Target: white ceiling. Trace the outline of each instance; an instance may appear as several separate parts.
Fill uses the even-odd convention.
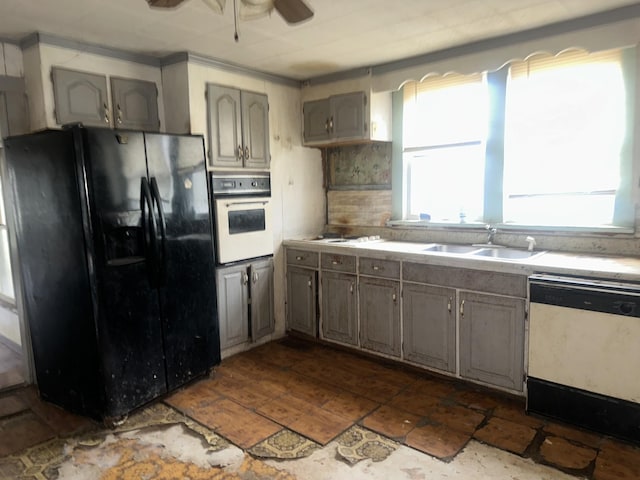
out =
[[[257,70],[296,79],[305,79],[359,67],[365,67],[432,52],[451,47],[637,3],[631,0],[306,0],[315,13],[313,20],[291,27],[276,13],[258,20],[240,22],[240,42],[234,42],[233,0],[228,0],[224,15],[215,14],[202,0],[187,0],[178,8],[171,10],[150,9],[144,0],[0,0],[0,38],[17,41],[34,32],[48,33],[76,40],[158,56],[181,51],[188,51]]]

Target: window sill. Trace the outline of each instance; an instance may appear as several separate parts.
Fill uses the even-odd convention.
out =
[[[513,233],[523,232],[521,233],[533,232],[555,234],[566,234],[577,233],[594,234],[615,235],[619,234],[628,235],[633,235],[635,232],[634,228],[628,227],[602,226],[549,226],[535,225],[513,224],[491,224],[500,231],[507,231]],[[463,223],[445,222],[435,222],[423,220],[389,220],[386,225],[389,227],[400,227],[424,229],[429,228],[444,230],[465,230],[476,229],[485,230],[486,223],[476,222]]]

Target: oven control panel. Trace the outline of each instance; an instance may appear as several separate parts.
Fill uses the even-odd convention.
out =
[[[270,176],[269,172],[252,172],[248,173],[228,172],[213,172],[211,175],[211,183],[212,191],[214,196],[260,195],[263,196],[270,196],[271,192]]]

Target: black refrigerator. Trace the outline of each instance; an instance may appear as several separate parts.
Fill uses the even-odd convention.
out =
[[[159,134],[75,126],[65,130],[51,130],[5,139],[5,185],[13,219],[24,309],[29,327],[40,396],[69,410],[108,422],[119,420],[132,410],[208,372],[220,359],[210,205],[208,197],[203,137]]]

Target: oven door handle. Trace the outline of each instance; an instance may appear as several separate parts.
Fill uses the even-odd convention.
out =
[[[253,205],[251,204],[260,205],[265,205],[269,202],[267,201],[250,201],[242,202],[236,201],[238,202],[232,202],[224,204],[227,208],[232,206],[239,205]]]

